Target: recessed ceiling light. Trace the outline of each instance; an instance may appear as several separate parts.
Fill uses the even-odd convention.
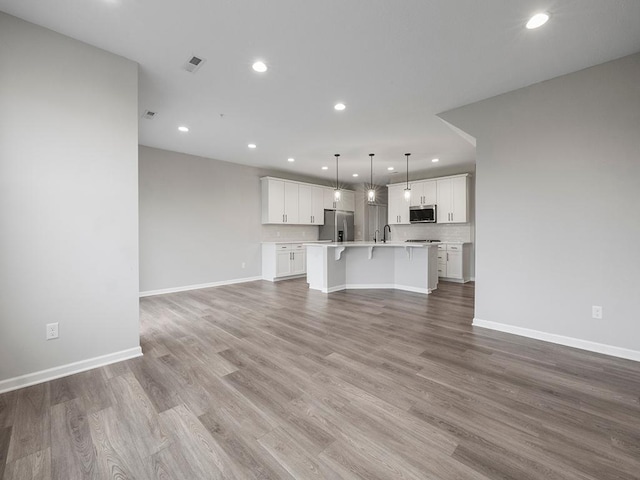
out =
[[[293,158],[288,158],[288,162],[295,162],[295,159]]]
[[[185,126],[179,126],[178,129],[180,132],[188,132],[189,130],[189,128]]]
[[[392,166],[386,168],[388,169],[386,170],[390,171],[394,170],[394,167],[390,167]]]
[[[248,148],[253,149],[257,148],[256,147],[256,144],[250,143],[249,145],[248,143]]]
[[[532,16],[526,24],[526,29],[535,29],[540,27],[546,23],[549,19],[549,15],[545,12],[541,12],[536,14]]]
[[[354,177],[358,177],[358,175],[359,174],[355,173],[351,175]]]
[[[334,107],[334,109],[340,111],[345,110],[346,107],[345,104],[341,103],[337,103]]]
[[[439,159],[437,158],[435,158],[431,160],[434,164],[435,163],[439,162]]]
[[[267,66],[264,62],[260,61],[256,61],[252,66],[253,70],[260,73],[263,73],[267,71]]]
[[[324,166],[323,165],[322,170],[328,170],[328,166]]]

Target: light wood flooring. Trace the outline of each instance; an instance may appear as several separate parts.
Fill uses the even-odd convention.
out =
[[[0,478],[9,479],[334,479],[531,479],[596,480],[640,478],[640,364],[472,327],[474,285],[443,284],[430,296],[387,290],[346,291],[327,295],[309,290],[303,279],[276,283],[257,282],[140,299],[143,357],[0,395]]]

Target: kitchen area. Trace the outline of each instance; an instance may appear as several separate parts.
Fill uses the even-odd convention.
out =
[[[262,245],[262,279],[272,281],[305,277],[310,288],[327,293],[344,289],[371,288],[392,288],[419,293],[428,294],[437,288],[438,281],[467,282],[474,279],[473,260],[474,226],[473,171],[431,178],[420,178],[409,181],[384,185],[359,184],[338,189],[330,187],[272,177],[261,177],[263,238]]]

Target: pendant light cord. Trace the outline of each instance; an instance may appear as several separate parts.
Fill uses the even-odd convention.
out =
[[[374,155],[372,152],[370,155],[369,153],[370,159],[370,189],[373,189],[373,159]]]
[[[408,177],[408,165],[410,153],[406,153],[406,186],[407,190],[409,188]]]
[[[338,159],[340,155],[341,154],[334,154],[336,158],[336,190],[340,189],[339,188],[338,177]]]

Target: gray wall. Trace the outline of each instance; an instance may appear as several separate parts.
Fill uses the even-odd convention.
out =
[[[477,138],[476,205],[476,318],[607,345],[640,351],[640,297],[638,287],[640,265],[640,53],[611,62],[544,82],[445,113],[442,118]],[[604,306],[604,320],[591,319],[591,305]]]
[[[318,226],[261,225],[261,192],[260,177],[270,175],[276,177],[321,184],[321,180],[274,171],[261,169],[200,157],[147,147],[139,146],[140,204],[140,289],[142,293],[257,277],[261,276],[261,241],[318,239]]]
[[[0,189],[0,381],[38,371],[138,347],[137,150],[137,65],[130,61],[4,14],[0,13]],[[45,341],[45,323],[59,322],[59,340]]]

